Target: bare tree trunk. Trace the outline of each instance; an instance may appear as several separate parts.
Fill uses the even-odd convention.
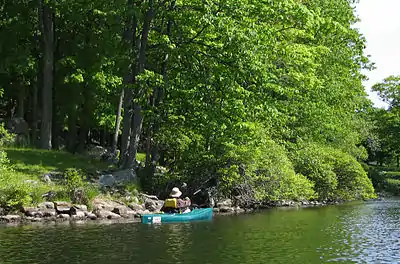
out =
[[[124,109],[123,126],[122,134],[121,139],[120,164],[124,164],[128,155],[128,150],[130,143],[131,126],[133,111],[133,93],[132,88],[129,84],[133,84],[136,73],[136,52],[138,43],[136,41],[137,17],[133,15],[132,19],[129,23],[129,27],[126,32],[125,39],[130,45],[132,50],[133,55],[131,63],[128,70],[128,74],[125,76],[124,83],[124,94],[123,105]],[[128,7],[133,9],[133,4],[132,0],[128,0]]]
[[[89,130],[89,123],[91,119],[92,103],[92,93],[90,88],[86,85],[85,86],[83,92],[83,106],[81,111],[79,120],[80,126],[79,141],[77,149],[78,154],[79,153],[83,153],[83,152],[85,148],[88,136]]]
[[[115,153],[117,149],[118,139],[120,127],[121,121],[121,115],[124,98],[124,88],[123,88],[120,95],[119,102],[116,115],[115,129],[114,134],[112,145],[112,152]]]
[[[25,108],[24,110],[25,94],[25,87],[21,86],[20,86],[18,90],[18,94],[17,111],[17,117],[20,118],[24,118]]]
[[[124,168],[130,168],[134,166],[136,161],[136,157],[138,149],[140,137],[142,130],[143,119],[142,108],[140,104],[134,102],[134,116],[132,125],[131,129],[130,142],[128,152],[125,163],[123,165]],[[142,73],[144,70],[146,61],[146,57],[148,38],[150,30],[150,25],[154,15],[154,0],[149,0],[149,9],[144,19],[143,29],[142,31],[140,47],[139,58],[137,70],[138,74]],[[138,92],[134,95],[138,98],[142,97],[143,88],[139,87]],[[136,75],[133,76],[136,78]]]
[[[53,100],[52,96],[54,79],[53,81],[54,49],[54,17],[53,12],[49,6],[41,1],[40,3],[41,5],[43,21],[42,27],[43,45],[44,52],[43,71],[42,110],[41,127],[41,139],[40,144],[41,148],[46,149],[52,149],[52,116]]]
[[[154,106],[157,111],[158,115],[154,122],[153,129],[153,135],[159,131],[160,127],[160,121],[162,114],[159,108],[162,102],[164,96],[164,92],[168,84],[168,72],[167,74],[168,64],[169,55],[167,52],[164,56],[164,59],[162,63],[162,68],[161,70],[164,82],[164,87],[156,87],[153,92],[154,100]],[[155,142],[151,147],[151,159],[150,163],[156,165],[160,158],[159,147]],[[170,36],[172,28],[172,20],[168,19],[166,31],[166,36]],[[175,1],[173,1],[170,6],[170,12],[175,8]]]

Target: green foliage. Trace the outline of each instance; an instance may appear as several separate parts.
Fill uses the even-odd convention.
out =
[[[341,199],[346,200],[374,198],[374,190],[371,182],[361,164],[353,157],[348,154],[336,149],[330,147],[326,147],[314,144],[299,145],[298,149],[291,154],[297,172],[301,173],[315,183],[315,189],[320,199]]]
[[[400,180],[398,179],[386,179],[385,182],[385,190],[394,195],[400,195]]]
[[[9,164],[9,161],[5,152],[0,150],[0,207],[5,208],[13,209],[21,207],[22,205],[29,204],[32,200],[30,194],[30,187],[28,183],[23,182],[15,176],[12,169]]]
[[[173,172],[159,175],[152,164],[143,170],[143,190],[153,192],[177,182],[187,181],[195,185],[216,175],[220,191],[231,194],[242,185],[250,186],[254,197],[259,200],[296,199],[312,199],[316,190],[319,198],[366,198],[372,195],[368,181],[358,161],[366,159],[366,150],[360,144],[369,140],[371,125],[365,112],[370,104],[364,91],[362,70],[372,68],[363,52],[366,41],[353,26],[357,19],[352,5],[354,1],[332,0],[300,1],[287,0],[277,1],[236,0],[210,1],[189,0],[185,1],[90,1],[62,0],[52,3],[45,1],[55,18],[56,50],[44,50],[45,45],[37,45],[41,25],[38,1],[18,1],[3,5],[4,18],[0,22],[0,38],[8,41],[0,44],[0,87],[4,87],[4,94],[0,101],[0,109],[7,110],[17,102],[16,109],[22,109],[24,116],[34,116],[34,110],[27,102],[34,102],[43,81],[36,76],[43,71],[43,63],[36,59],[50,52],[56,55],[55,69],[52,73],[54,78],[53,138],[58,140],[60,131],[67,131],[66,141],[69,152],[84,151],[86,133],[97,130],[108,131],[114,129],[119,96],[123,88],[125,93],[124,113],[129,121],[134,110],[131,103],[135,101],[135,117],[144,116],[143,121],[134,120],[125,132],[139,131],[141,153],[157,150],[157,161]],[[7,150],[17,172],[38,174],[56,167],[66,172],[66,185],[68,196],[87,187],[81,173],[68,168],[90,167],[96,169],[99,164],[81,165],[88,161],[77,155],[73,163],[67,154],[29,150],[23,153]],[[397,115],[394,111],[386,119],[392,140],[397,138]],[[396,155],[395,145],[388,139],[370,145],[388,150]],[[392,88],[397,85],[398,79],[392,78],[386,81]],[[143,156],[128,155],[129,159],[145,160]],[[314,145],[303,150],[295,145]],[[387,88],[376,86],[376,90],[383,91]],[[395,93],[381,92],[388,97]],[[31,154],[35,159],[27,159]]]
[[[11,133],[10,133],[5,129],[4,124],[0,123],[0,147],[13,145],[15,142],[15,135]]]
[[[89,205],[94,198],[100,194],[98,187],[94,185],[87,182],[86,177],[82,172],[76,169],[67,169],[64,174],[65,186],[65,190],[68,195],[70,199],[73,203],[84,204]]]

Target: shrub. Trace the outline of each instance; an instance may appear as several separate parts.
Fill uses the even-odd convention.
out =
[[[396,179],[386,179],[385,182],[385,189],[386,191],[392,193],[390,194],[399,195],[400,193],[400,180]]]
[[[25,204],[29,204],[31,202],[30,191],[30,186],[16,178],[15,177],[12,169],[9,164],[9,161],[5,152],[0,150],[0,202],[0,206],[4,208],[15,209],[20,207]]]
[[[67,195],[72,202],[75,203],[90,205],[90,202],[100,193],[97,186],[86,182],[86,176],[80,171],[76,169],[70,168],[72,169],[67,169],[64,175],[66,189],[66,193],[59,192],[59,196],[63,196]]]
[[[254,197],[256,201],[274,201],[286,199],[297,200],[312,199],[314,196],[313,183],[301,174],[296,174],[292,164],[287,156],[286,150],[271,140],[265,140],[260,143],[262,144],[243,146],[229,146],[232,148],[227,152],[226,159],[227,166],[218,170],[222,181],[222,188],[226,190],[231,190],[235,186],[242,184],[245,182],[254,190]]]
[[[361,199],[366,199],[375,197],[373,186],[365,171],[359,162],[355,158],[348,154],[336,149],[330,147],[322,146],[315,144],[303,144],[298,146],[298,150],[291,153],[292,160],[295,165],[295,170],[308,178],[315,183],[315,190],[317,191],[319,199],[342,199],[346,200]]]

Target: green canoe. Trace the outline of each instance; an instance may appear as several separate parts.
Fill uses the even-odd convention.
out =
[[[211,220],[213,216],[213,212],[212,208],[203,208],[199,209],[193,209],[191,212],[182,214],[147,214],[143,215],[141,221],[145,224],[161,223],[182,222],[192,221],[199,220]]]

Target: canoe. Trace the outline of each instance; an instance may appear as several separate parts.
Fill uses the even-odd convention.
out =
[[[182,222],[201,220],[211,220],[213,216],[213,212],[212,208],[201,208],[199,209],[193,209],[191,212],[182,214],[148,214],[142,215],[142,220],[141,218],[142,223],[147,224],[161,223]]]

